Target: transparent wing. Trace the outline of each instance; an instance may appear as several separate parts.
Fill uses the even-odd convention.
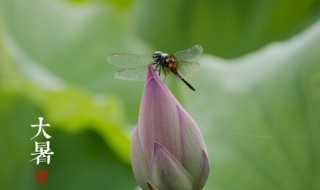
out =
[[[115,53],[117,54],[113,54],[107,58],[108,62],[111,64],[116,66],[120,68],[130,68],[139,66],[146,65],[152,62],[153,60],[151,55],[145,55],[129,54],[125,54]]]
[[[115,73],[115,78],[125,80],[129,80],[144,81],[146,77],[147,67],[147,65],[143,65],[145,66],[142,66],[131,68],[120,69],[119,71]]]
[[[195,72],[199,70],[200,64],[196,62],[187,62],[179,61],[178,64],[178,68],[180,73],[185,77],[187,77],[191,75]]]
[[[179,51],[173,54],[175,57],[177,61],[191,62],[201,55],[203,51],[203,49],[201,45],[195,45],[183,50]]]

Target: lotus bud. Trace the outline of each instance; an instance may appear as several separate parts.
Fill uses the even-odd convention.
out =
[[[133,172],[137,182],[142,189],[147,190],[159,189],[160,190],[199,190],[203,188],[207,180],[209,174],[210,166],[203,137],[195,122],[183,108],[154,70],[152,66],[148,65],[147,76],[141,103],[137,125],[134,130],[131,147],[131,159]]]

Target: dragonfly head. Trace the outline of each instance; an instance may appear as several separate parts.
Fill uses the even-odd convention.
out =
[[[161,51],[155,51],[152,56],[154,61],[157,63],[159,63],[162,65],[168,64],[166,63],[169,62],[170,56],[168,54],[160,52]]]
[[[159,62],[159,61],[161,58],[163,53],[159,51],[155,51],[152,56],[152,57],[155,62]]]

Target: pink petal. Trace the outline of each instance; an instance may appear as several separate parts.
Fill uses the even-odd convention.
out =
[[[150,169],[150,162],[147,162],[144,156],[144,154],[139,137],[139,135],[136,127],[134,130],[133,135],[131,147],[131,161],[134,175],[138,183],[143,189],[147,189],[147,185],[146,182],[149,178],[149,173],[148,173]]]
[[[204,166],[203,153],[203,149],[206,153],[206,148],[205,143],[200,131],[197,126],[195,122],[193,120],[185,111],[182,107],[178,106],[177,107],[181,136],[182,158],[181,164],[183,165],[183,166],[194,179],[197,179],[199,175],[201,175],[203,164]]]
[[[203,149],[202,154],[203,162],[200,174],[196,179],[195,184],[194,182],[193,189],[195,190],[199,189],[199,190],[203,188],[208,178],[210,170],[210,165],[207,155],[207,154]]]
[[[194,182],[194,180],[183,167],[179,162],[166,148],[156,142],[154,145],[154,150],[151,165],[151,181],[157,188],[162,190],[169,189],[186,190],[191,189]]]
[[[180,128],[179,125],[178,115],[177,111],[175,107],[176,103],[174,99],[172,99],[171,93],[165,85],[159,76],[156,74],[151,65],[149,65],[148,68],[147,81],[145,85],[144,91],[140,108],[138,128],[138,131],[142,147],[143,151],[144,150],[147,161],[151,161],[151,158],[153,150],[153,146],[155,142],[159,142],[172,154],[179,160],[181,160]]]

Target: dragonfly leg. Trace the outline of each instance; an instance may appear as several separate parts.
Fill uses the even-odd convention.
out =
[[[161,65],[157,63],[150,63],[153,65],[155,65],[156,64],[155,71],[158,71],[158,75],[160,75],[161,69]]]
[[[158,63],[155,69],[156,72],[157,70],[159,65]]]
[[[164,78],[164,82],[165,82],[167,74],[166,73],[164,69],[164,67],[162,67],[163,72],[165,76]]]

